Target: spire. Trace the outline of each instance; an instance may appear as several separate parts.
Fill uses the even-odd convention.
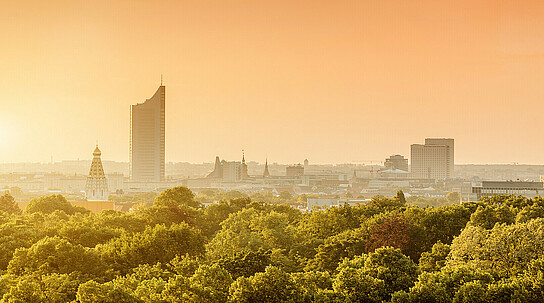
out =
[[[242,151],[242,155],[243,153],[242,160],[242,164],[245,164],[245,153],[243,149]]]
[[[265,163],[265,167],[263,175],[263,178],[267,178],[271,176],[270,175],[268,168],[267,159],[266,157]]]
[[[163,86],[163,74],[161,74],[160,85],[161,86]]]

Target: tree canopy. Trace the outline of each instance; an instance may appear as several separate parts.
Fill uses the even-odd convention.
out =
[[[237,192],[219,193],[209,189],[205,195],[223,195],[222,199],[204,208],[187,187],[176,187],[159,194],[152,205],[148,203],[127,213],[110,210],[95,214],[72,206],[63,196],[53,195],[33,199],[23,212],[17,211],[14,198],[6,194],[0,198],[0,302],[349,302],[544,302],[544,199],[509,196],[495,196],[476,201],[421,208],[410,202],[400,191],[394,197],[376,197],[368,203],[302,212],[286,204],[263,202]],[[452,202],[457,196],[449,195]],[[147,200],[154,195],[145,194]],[[232,199],[224,199],[227,193]]]

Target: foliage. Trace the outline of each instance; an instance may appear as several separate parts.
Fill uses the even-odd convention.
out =
[[[132,269],[141,264],[154,264],[158,262],[167,263],[175,257],[187,254],[195,256],[201,256],[204,252],[204,240],[200,233],[186,224],[186,223],[172,225],[168,228],[164,225],[157,225],[153,227],[147,227],[143,232],[131,234],[125,233],[105,244],[98,245],[97,248],[106,264],[111,268],[122,273],[127,273]]]
[[[197,208],[201,206],[199,202],[194,200],[194,195],[191,190],[184,186],[178,186],[164,191],[155,198],[154,205],[161,206],[167,206],[171,205],[180,206],[185,206]]]
[[[265,272],[257,273],[253,276],[248,278],[240,277],[230,286],[230,300],[233,302],[269,303],[280,302],[302,302],[302,291],[296,284],[293,278],[287,273],[276,267],[271,266],[266,268]]]
[[[406,197],[399,191],[395,197],[375,197],[370,203],[354,206],[346,205],[304,213],[286,204],[269,203],[269,194],[265,192],[248,196],[238,192],[201,191],[196,199],[187,188],[177,187],[157,195],[154,205],[135,208],[128,214],[111,210],[95,214],[72,207],[60,194],[37,198],[21,213],[12,208],[14,200],[8,195],[0,197],[0,286],[1,302],[355,302],[544,302],[544,199],[505,195],[484,198],[480,201],[459,204],[457,194],[450,194],[439,204],[424,208],[413,206],[421,197]],[[129,196],[120,199],[153,199],[156,194],[148,193],[141,197]],[[199,203],[204,196],[215,202],[204,209]]]
[[[48,195],[50,196],[41,197],[30,200],[29,204],[25,207],[25,213],[29,214],[37,212],[40,212],[44,214],[48,214],[52,213],[57,210],[64,211],[66,214],[71,215],[77,212],[88,212],[90,211],[81,208],[72,206],[62,195]]]
[[[20,214],[21,210],[18,206],[14,198],[8,193],[6,193],[2,196],[0,196],[0,211],[2,211],[11,214]]]

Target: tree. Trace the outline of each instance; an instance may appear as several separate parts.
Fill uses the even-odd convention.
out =
[[[403,191],[399,191],[395,197],[391,199],[381,196],[376,196],[371,199],[372,200],[367,203],[367,206],[376,208],[383,212],[386,211],[391,211],[399,208],[405,206],[406,201],[402,192]]]
[[[271,256],[271,251],[266,251],[261,249],[260,251],[254,252],[237,253],[233,256],[225,256],[217,262],[221,267],[227,270],[234,279],[235,279],[241,276],[245,277],[249,277],[253,275],[258,272],[264,272],[266,268],[272,263],[270,256]]]
[[[434,246],[433,244],[432,250],[428,252],[424,252],[419,260],[419,265],[421,270],[424,271],[431,272],[440,270],[446,264],[446,259],[450,252],[450,246],[439,241]]]
[[[425,251],[430,249],[435,243],[439,241],[445,244],[450,244],[455,237],[459,235],[470,219],[471,215],[470,207],[466,207],[468,203],[464,203],[463,205],[456,205],[444,206],[436,208],[426,208],[424,216],[421,219],[421,225],[425,234],[425,242],[423,249]]]
[[[103,259],[111,268],[125,274],[142,264],[154,264],[158,262],[167,263],[177,256],[182,256],[186,254],[194,256],[200,256],[204,254],[204,238],[198,231],[190,227],[185,222],[180,224],[174,224],[168,228],[164,225],[157,225],[153,227],[148,226],[143,232],[131,234],[125,233],[105,244],[98,245],[97,248],[101,254]]]
[[[137,212],[137,216],[141,218],[145,221],[146,225],[153,226],[159,224],[163,224],[168,227],[174,224],[178,224],[184,222],[193,227],[195,223],[195,213],[194,209],[191,209],[184,205],[177,205],[172,203],[165,205],[154,205],[150,207],[145,208]]]
[[[26,207],[25,209],[25,213],[32,214],[30,213],[40,212],[44,214],[49,214],[57,210],[64,211],[66,214],[71,215],[78,211],[78,212],[85,211],[80,208],[73,207],[63,196],[59,194],[60,195],[51,195],[32,199]]]
[[[352,259],[345,259],[338,267],[339,277],[341,272],[346,272],[347,269],[355,269],[357,273],[350,270],[350,275],[354,275],[358,278],[366,276],[383,281],[383,290],[379,291],[382,300],[387,300],[394,292],[402,290],[406,291],[413,285],[419,275],[419,270],[416,264],[408,257],[402,254],[399,249],[388,247],[383,247],[377,249],[371,253],[358,256]],[[377,285],[377,281],[368,278],[367,281]]]
[[[175,205],[178,206],[187,206],[197,208],[201,207],[200,203],[194,199],[194,195],[191,190],[184,186],[178,186],[164,191],[158,196],[155,198],[154,205],[161,206]]]
[[[539,258],[544,250],[544,219],[534,219],[526,223],[520,223],[511,225],[501,224],[497,224],[490,230],[485,229],[477,226],[467,226],[459,236],[455,238],[451,246],[451,252],[448,258],[447,266],[457,266],[466,265],[477,268],[480,268],[500,278],[506,278],[515,276],[523,272],[528,267],[532,260]]]
[[[446,199],[447,199],[449,203],[454,204],[458,204],[460,201],[460,194],[457,192],[450,192],[446,195]]]
[[[409,292],[402,290],[393,294],[391,300],[392,303],[417,303],[422,302],[445,303],[451,303],[451,299],[448,295],[445,288],[441,283],[439,274],[431,274],[427,272],[423,272],[418,278],[414,286],[410,288]]]
[[[402,190],[399,190],[394,198],[395,202],[396,202],[400,205],[403,206],[407,203],[406,202],[405,196]]]
[[[40,235],[38,230],[34,229],[28,222],[9,222],[0,226],[0,269],[4,270],[7,269],[8,264],[13,257],[14,252],[18,249],[28,248],[39,239]]]
[[[240,277],[231,285],[229,298],[231,302],[251,303],[302,302],[302,291],[295,283],[292,277],[287,273],[276,267],[272,266],[265,269],[265,272],[257,273],[253,276],[248,278]]]
[[[18,206],[14,198],[10,194],[6,192],[3,196],[0,197],[0,211],[2,211],[11,214],[20,214],[21,210]]]
[[[286,191],[283,191],[279,193],[279,198],[282,200],[287,201],[293,198],[292,197],[292,196],[290,192]]]
[[[395,214],[386,217],[381,223],[378,223],[370,227],[370,235],[369,239],[366,243],[366,250],[370,252],[379,247],[389,246],[400,249],[401,251],[406,252],[411,241],[410,226],[407,219]]]
[[[299,231],[305,235],[305,237],[324,239],[339,234],[345,230],[357,228],[360,226],[361,222],[360,218],[355,211],[356,208],[346,205],[348,204],[338,207],[334,207],[318,211],[313,211],[301,219],[299,226]]]
[[[217,302],[219,303],[227,301],[229,293],[229,288],[233,281],[230,275],[227,271],[216,264],[210,265],[202,265],[198,268],[193,276],[189,279],[191,291],[194,295],[192,301],[196,303],[204,302],[213,303]]]
[[[207,246],[208,254],[212,259],[217,260],[226,256],[233,256],[237,253],[243,253],[251,251],[256,252],[260,249],[269,250],[284,250],[289,251],[295,241],[295,228],[289,224],[289,218],[287,214],[271,211],[268,213],[258,211],[253,208],[247,208],[233,214],[221,223],[222,228],[210,242]]]
[[[16,250],[13,257],[8,266],[8,273],[16,275],[31,274],[36,274],[43,275],[55,273],[60,274],[65,274],[78,273],[89,278],[104,277],[106,269],[99,256],[94,250],[85,248],[80,245],[73,245],[69,242],[56,236],[54,237],[46,237],[35,243],[29,248],[24,248]]]
[[[83,303],[117,303],[121,302],[132,303],[143,303],[144,301],[138,299],[128,293],[124,290],[118,287],[116,287],[114,283],[110,282],[104,284],[100,284],[97,282],[92,280],[87,282],[80,285],[78,289],[77,296],[77,301]]]
[[[478,226],[488,229],[493,228],[496,223],[504,223],[511,224],[515,222],[515,218],[516,216],[512,209],[506,205],[499,206],[487,205],[483,207],[479,206],[471,216],[471,220],[470,221],[471,225]]]
[[[316,252],[315,257],[310,259],[307,265],[307,270],[315,270],[332,272],[336,270],[340,261],[344,258],[352,258],[367,252],[366,246],[369,236],[367,229],[363,228],[357,228],[359,229],[348,230],[338,235],[333,236],[327,239],[315,249]]]

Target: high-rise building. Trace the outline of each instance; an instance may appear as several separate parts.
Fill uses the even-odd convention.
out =
[[[409,171],[408,164],[408,159],[404,158],[404,156],[400,155],[393,155],[386,159],[384,165],[387,169],[394,170],[396,169],[401,170],[408,172]]]
[[[423,178],[441,180],[453,178],[454,168],[454,139],[432,138],[427,138],[424,145],[420,144],[411,144],[411,161],[410,165],[411,175],[414,178]]]
[[[131,181],[150,181],[155,182],[164,181],[165,175],[165,86],[161,85],[152,97],[143,103],[131,105],[130,149],[130,177]]]
[[[101,160],[101,152],[97,145],[93,153],[93,158],[88,178],[87,178],[85,190],[87,200],[107,201],[109,197],[108,189],[108,185]]]

